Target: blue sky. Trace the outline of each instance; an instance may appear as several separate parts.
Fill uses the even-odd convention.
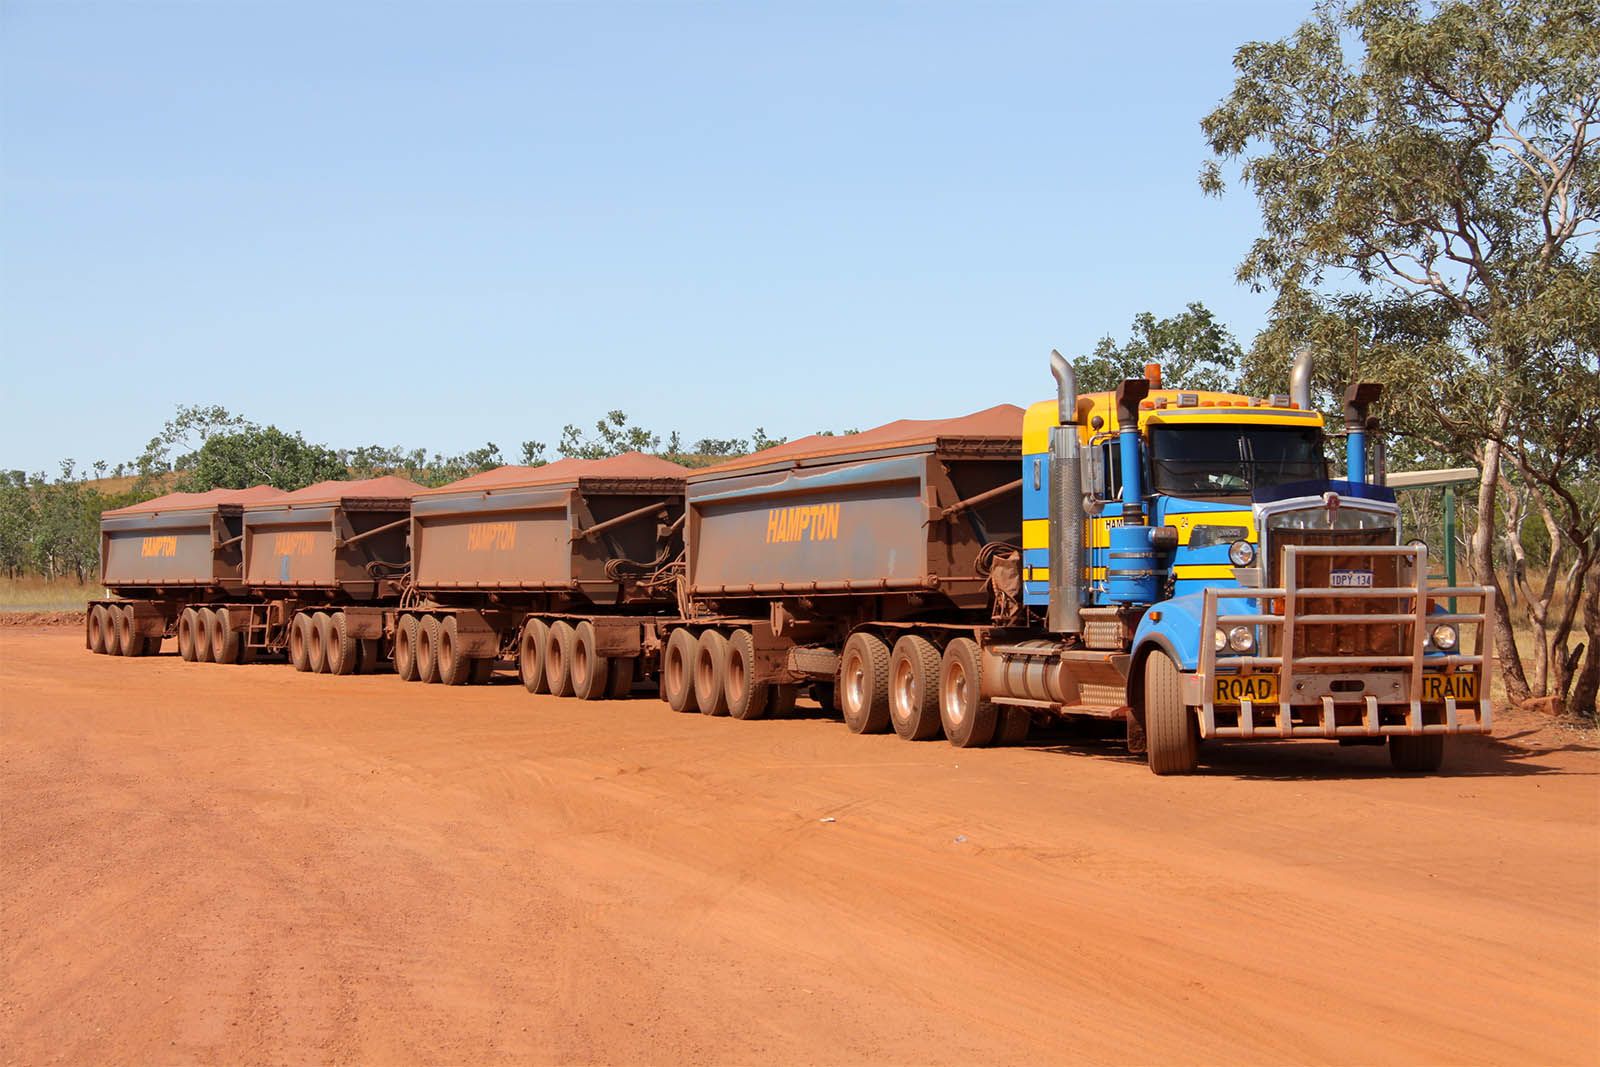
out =
[[[1202,299],[1247,342],[1261,325],[1268,302],[1232,280],[1257,218],[1248,195],[1203,198],[1194,179],[1206,154],[1197,121],[1228,90],[1235,47],[1292,31],[1309,3],[891,4],[72,4],[8,0],[0,10],[0,257],[1,467],[52,468],[59,457],[129,459],[180,403],[217,403],[332,445],[391,444],[455,451],[493,440],[507,453],[620,407],[638,424],[698,436],[788,435],[954,413],[1049,396],[1048,349],[1082,352],[1147,308],[1166,315]]]

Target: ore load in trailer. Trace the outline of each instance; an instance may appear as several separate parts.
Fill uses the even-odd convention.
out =
[[[908,737],[932,737],[942,728],[933,698],[942,651],[959,641],[958,653],[974,654],[972,627],[1015,615],[1021,533],[1020,482],[1021,408],[1005,404],[956,419],[898,421],[845,437],[809,436],[689,475],[685,617],[667,626],[660,693],[675,710],[753,719],[792,703],[797,686],[815,685],[820,698],[840,708],[852,731],[896,730]],[[949,725],[954,735],[985,727],[970,721]],[[1026,728],[1025,715],[1007,726],[1009,737]]]
[[[213,649],[212,661],[227,662],[265,652],[286,652],[297,671],[340,674],[374,670],[385,660],[386,614],[398,606],[409,568],[408,532],[411,497],[423,487],[396,475],[368,479],[325,481],[246,508],[243,523],[243,582],[254,598],[249,602],[212,606],[239,648]],[[204,658],[185,654],[183,619],[179,621],[179,649],[184,658]],[[203,625],[202,607],[191,614],[196,627]]]
[[[622,695],[653,669],[655,619],[677,611],[675,568],[681,550],[685,467],[652,456],[631,453],[597,460],[569,458],[538,467],[505,466],[417,494],[411,507],[412,596],[397,617],[394,655],[396,668],[402,679],[458,683],[485,680],[498,657],[511,655],[528,690],[593,699]]]
[[[86,644],[94,653],[137,656],[157,653],[164,638],[175,634],[181,613],[191,604],[246,596],[242,570],[242,512],[247,505],[284,496],[281,490],[261,485],[241,490],[221,489],[198,493],[176,492],[101,514],[101,582],[117,599],[90,600],[86,613]]]

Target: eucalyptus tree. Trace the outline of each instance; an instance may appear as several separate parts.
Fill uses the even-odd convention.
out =
[[[1282,40],[1249,43],[1236,52],[1233,90],[1201,123],[1213,155],[1201,173],[1202,188],[1221,194],[1228,166],[1259,203],[1262,230],[1239,264],[1240,280],[1278,292],[1276,315],[1286,322],[1355,298],[1362,313],[1381,307],[1386,317],[1431,335],[1427,361],[1391,346],[1383,378],[1399,385],[1398,407],[1415,413],[1405,421],[1449,448],[1469,451],[1482,470],[1469,558],[1480,580],[1501,586],[1494,566],[1496,500],[1509,467],[1556,513],[1565,510],[1576,570],[1574,599],[1583,599],[1600,563],[1594,509],[1582,503],[1596,470],[1583,435],[1564,435],[1546,406],[1553,395],[1574,403],[1578,422],[1595,422],[1600,328],[1600,169],[1594,139],[1600,104],[1600,7],[1590,0],[1324,0],[1295,32]],[[1495,623],[1508,693],[1516,700],[1531,695],[1502,594]],[[1591,639],[1584,677],[1600,679],[1600,642]],[[1575,703],[1593,710],[1593,685],[1580,680]]]

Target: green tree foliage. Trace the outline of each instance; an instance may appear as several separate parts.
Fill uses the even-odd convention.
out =
[[[627,417],[621,410],[612,410],[595,423],[594,433],[586,436],[577,425],[569,424],[564,427],[557,450],[563,458],[599,459],[631,452],[652,452],[657,450],[661,443],[660,435],[638,426],[629,426]]]
[[[85,483],[72,460],[64,460],[56,478],[14,470],[0,473],[0,568],[9,578],[34,573],[51,579],[68,578],[86,582],[98,572],[99,518],[104,509],[130,502],[130,494],[108,495]]]
[[[1102,337],[1091,354],[1075,363],[1080,392],[1111,391],[1125,378],[1142,377],[1146,363],[1161,363],[1164,381],[1172,387],[1193,390],[1231,391],[1237,385],[1244,353],[1239,343],[1203,304],[1196,301],[1174,316],[1158,319],[1150,312],[1142,312],[1133,319],[1128,340],[1119,343],[1109,335]],[[1282,392],[1282,386],[1269,392]]]
[[[1600,106],[1600,8],[1578,0],[1324,0],[1295,33],[1280,41],[1249,43],[1237,52],[1235,88],[1201,123],[1214,155],[1200,179],[1208,192],[1221,193],[1227,163],[1257,198],[1263,229],[1239,265],[1240,280],[1277,291],[1273,326],[1258,345],[1257,367],[1282,360],[1296,331],[1310,325],[1350,346],[1328,349],[1341,369],[1391,385],[1386,417],[1408,447],[1470,458],[1482,469],[1470,558],[1479,579],[1500,587],[1494,551],[1502,488],[1513,484],[1554,517],[1574,569],[1571,600],[1550,635],[1551,693],[1564,700],[1574,681],[1569,624],[1600,562],[1600,518],[1590,505],[1595,449],[1582,430],[1544,416],[1555,390],[1591,415],[1600,392],[1600,251],[1600,166],[1592,136]],[[1508,691],[1515,700],[1532,694],[1501,595],[1495,625]],[[1600,675],[1600,618],[1589,629],[1589,657],[1572,691],[1572,707],[1592,714]]]
[[[306,442],[300,432],[288,433],[270,425],[264,428],[247,425],[243,428],[211,433],[192,457],[186,457],[184,472],[177,485],[182,491],[201,492],[218,488],[238,489],[263,484],[286,490],[293,490],[320,481],[348,477],[348,468],[332,449]]]

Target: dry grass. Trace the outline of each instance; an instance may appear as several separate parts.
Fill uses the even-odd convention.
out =
[[[105,597],[107,593],[103,586],[95,583],[80,583],[74,580],[50,580],[38,577],[0,578],[0,612],[37,612],[82,610],[86,600]]]

